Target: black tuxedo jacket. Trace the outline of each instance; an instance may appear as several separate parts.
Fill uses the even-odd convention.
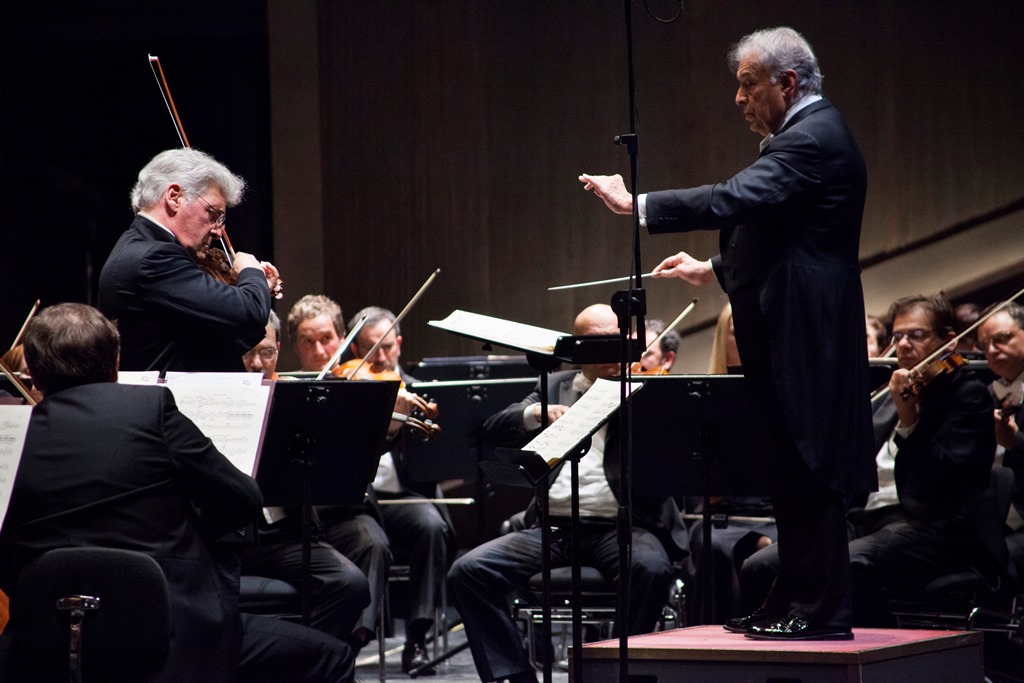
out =
[[[670,558],[678,558],[689,553],[689,539],[673,498],[657,499],[643,496],[643,492],[634,490],[633,501],[633,518],[636,525],[649,530],[656,534],[662,542]],[[482,428],[483,437],[493,445],[514,448],[522,447],[541,430],[528,431],[524,428],[522,416],[526,407],[540,402],[540,383],[534,391],[522,401],[511,405],[487,419]],[[604,469],[605,476],[617,499],[621,488],[620,467],[620,445],[617,412],[609,420],[605,446]],[[571,405],[578,398],[572,390],[572,383],[578,371],[563,371],[548,375],[548,395],[550,404]],[[535,520],[532,503],[527,515],[528,520]]]
[[[139,215],[116,243],[100,274],[98,307],[108,318],[117,322],[121,337],[121,368],[127,370],[194,371],[245,371],[241,356],[263,338],[271,306],[271,297],[264,273],[257,268],[246,268],[239,274],[237,286],[229,286],[206,274],[173,235],[146,218]]]
[[[775,136],[753,164],[723,183],[693,188],[648,193],[646,201],[647,223],[650,233],[719,229],[721,254],[711,259],[717,277],[732,302],[737,341],[756,417],[783,421],[802,458],[827,486],[849,492],[873,490],[877,485],[873,453],[866,355],[863,342],[864,310],[858,262],[858,249],[866,186],[866,168],[857,145],[839,112],[825,99],[799,110]]]
[[[76,387],[48,396],[34,408],[7,515],[0,537],[0,585],[17,602],[17,578],[22,568],[45,551],[61,547],[92,546],[137,550],[153,557],[161,565],[169,585],[172,625],[171,649],[160,681],[232,681],[239,658],[241,635],[237,589],[232,590],[204,541],[256,520],[263,500],[255,481],[234,467],[175,405],[171,392],[163,388],[102,383]]]
[[[991,402],[986,386],[970,371],[961,369],[948,376],[937,377],[923,389],[918,423],[908,437],[895,436],[896,452],[894,474],[900,504],[916,516],[927,521],[948,520],[961,513],[964,505],[974,494],[987,488],[990,483],[995,447]],[[895,407],[890,396],[886,396],[874,409],[874,427],[876,452],[881,449],[892,434],[897,422]]]

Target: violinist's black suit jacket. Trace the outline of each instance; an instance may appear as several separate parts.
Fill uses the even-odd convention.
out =
[[[98,383],[71,388],[46,397],[34,408],[17,477],[0,540],[0,584],[17,604],[17,576],[24,566],[46,550],[74,546],[96,546],[135,550],[151,556],[160,564],[168,580],[173,634],[169,656],[159,681],[232,681],[240,658],[241,632],[237,591],[232,592],[203,540],[251,523],[259,514],[263,499],[255,482],[232,465],[175,405],[171,392],[164,388]],[[17,630],[16,618],[10,628]]]
[[[143,216],[138,216],[115,245],[100,274],[98,308],[110,319],[117,322],[121,337],[121,368],[125,370],[198,371],[245,371],[241,356],[263,338],[271,306],[271,297],[264,273],[256,268],[245,268],[238,276],[237,286],[229,286],[206,274],[173,235]]]
[[[841,116],[826,99],[801,108],[766,145],[755,162],[726,182],[689,189],[652,192],[646,196],[646,220],[650,233],[719,229],[721,254],[712,258],[715,274],[731,301],[738,347],[747,381],[750,415],[770,464],[772,498],[784,557],[779,577],[764,607],[773,616],[792,614],[806,619],[813,628],[848,629],[852,605],[842,493],[873,490],[877,485],[872,438],[866,354],[863,341],[864,309],[858,262],[858,249],[866,186],[866,169],[859,148]]]

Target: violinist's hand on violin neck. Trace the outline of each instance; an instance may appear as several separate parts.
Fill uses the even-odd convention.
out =
[[[711,281],[715,278],[710,259],[703,261],[699,261],[685,252],[680,252],[663,260],[652,272],[655,278],[677,277],[693,285],[702,285]]]
[[[280,276],[277,268],[270,262],[263,261],[259,263],[263,270],[267,279],[268,287],[275,299],[281,299],[283,296],[283,281]]]

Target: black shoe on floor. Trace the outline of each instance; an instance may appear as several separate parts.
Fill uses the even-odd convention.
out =
[[[406,643],[402,653],[402,671],[407,674],[412,670],[427,664],[429,660],[424,649],[421,645],[414,643]],[[430,667],[425,669],[421,669],[417,672],[416,676],[428,676],[436,674],[436,668]]]
[[[723,625],[724,630],[736,633],[746,633],[753,625],[762,626],[767,625],[770,620],[767,614],[763,609],[759,608],[749,615],[744,617],[731,618],[725,621]]]
[[[783,619],[772,621],[764,625],[751,626],[744,636],[752,639],[786,641],[823,640],[851,640],[855,637],[850,629],[822,627],[813,627],[802,617],[790,616]]]

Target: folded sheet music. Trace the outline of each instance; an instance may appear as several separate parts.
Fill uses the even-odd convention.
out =
[[[552,468],[562,458],[574,450],[581,441],[598,431],[620,404],[620,382],[598,378],[590,389],[557,420],[525,446],[523,450],[538,453]],[[644,383],[630,383],[627,392],[630,396],[641,389]]]
[[[0,405],[0,527],[7,511],[15,479],[25,442],[28,427],[32,412],[32,407],[25,405]]]
[[[570,334],[460,310],[455,310],[443,320],[428,321],[428,325],[460,335],[514,349],[551,355],[558,339]]]

